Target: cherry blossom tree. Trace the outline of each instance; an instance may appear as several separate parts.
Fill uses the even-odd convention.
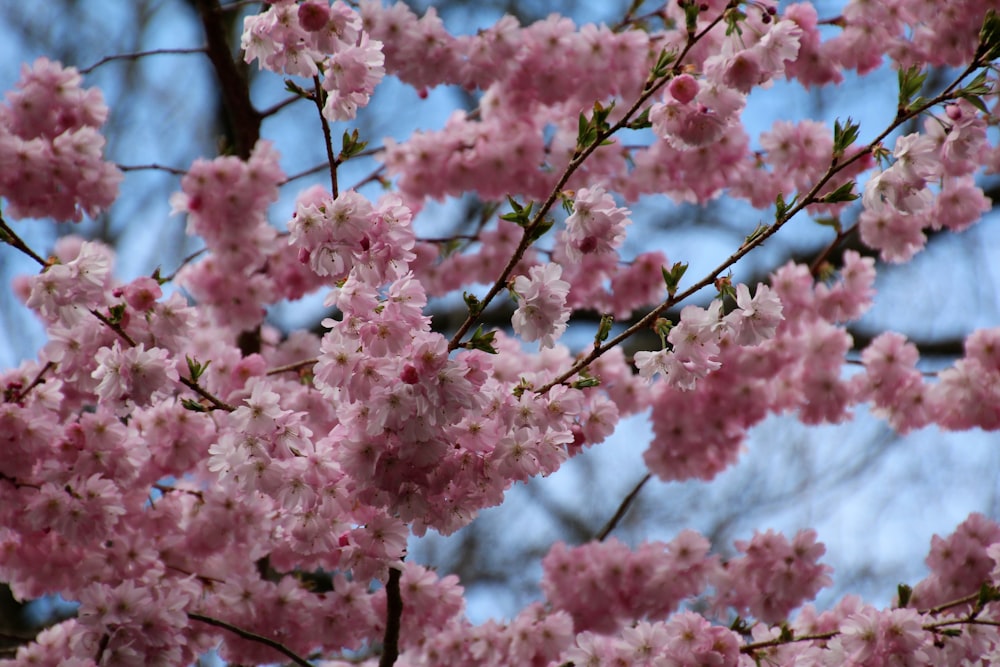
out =
[[[169,205],[204,246],[172,272],[117,279],[113,246],[71,235],[40,249],[25,231],[42,219],[75,223],[106,212],[124,188],[122,167],[105,158],[105,99],[76,69],[42,57],[28,64],[0,110],[0,236],[7,254],[28,257],[39,270],[14,282],[13,291],[44,326],[47,340],[36,358],[0,375],[0,576],[22,600],[56,594],[78,603],[76,613],[20,644],[13,660],[26,664],[189,664],[213,649],[228,663],[363,664],[702,665],[972,664],[999,660],[1000,525],[977,513],[931,545],[928,578],[900,588],[886,610],[849,595],[824,612],[810,604],[832,578],[816,532],[759,532],[734,544],[731,558],[694,530],[631,547],[611,536],[646,480],[712,480],[736,462],[751,428],[773,414],[793,414],[806,425],[842,422],[867,405],[899,434],[929,426],[955,430],[1000,428],[1000,328],[974,331],[954,364],[932,375],[918,369],[918,347],[892,331],[868,341],[854,365],[849,328],[873,303],[876,259],[847,245],[856,237],[884,263],[906,263],[925,248],[928,233],[958,233],[979,221],[991,205],[977,178],[1000,170],[995,139],[1000,20],[987,1],[848,3],[839,16],[821,20],[812,5],[735,0],[632,2],[614,25],[581,25],[556,15],[523,26],[510,16],[474,35],[452,36],[432,10],[419,17],[404,5],[280,0],[244,17],[236,60],[226,30],[244,4],[196,0],[208,58],[219,83],[227,129],[226,154],[187,165]],[[643,457],[649,473],[591,540],[574,546],[556,540],[541,561],[543,597],[508,620],[475,625],[466,618],[462,583],[406,556],[410,536],[455,534],[517,485],[549,474],[607,440],[624,417],[648,413],[653,436]],[[689,276],[687,262],[657,250],[626,253],[634,203],[650,193],[698,203],[727,195],[758,209],[741,242],[704,275]],[[741,118],[749,95],[785,80],[817,89],[872,72],[886,58],[898,72],[898,110],[884,127],[863,129],[846,115],[831,125],[779,121],[752,141]],[[478,107],[401,141],[363,136],[356,121],[389,74],[424,95],[437,86],[457,85],[477,96]],[[285,173],[265,122],[296,105],[311,107],[327,183],[307,187]],[[788,262],[752,285],[732,279],[745,257],[812,217],[830,228],[826,247],[809,263]],[[473,232],[435,238],[432,201],[471,195],[485,204]],[[268,307],[318,294],[328,312],[319,329],[281,332],[266,321]],[[255,107],[242,68],[246,63],[267,71],[287,97],[267,108]],[[446,332],[429,314],[438,301],[461,304],[462,320]],[[295,208],[283,221],[268,216],[284,192]],[[569,344],[567,330],[590,326],[586,345]],[[350,181],[351,166],[377,161],[369,175]]]

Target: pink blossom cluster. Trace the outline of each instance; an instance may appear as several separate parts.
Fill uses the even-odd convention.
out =
[[[374,89],[384,75],[382,45],[380,41],[370,39],[357,12],[339,0],[331,5],[324,0],[312,0],[299,4],[291,0],[271,2],[266,11],[245,18],[242,45],[246,63],[257,60],[260,68],[306,78],[322,75],[322,87],[326,94],[322,114],[331,121],[354,120],[358,109],[367,105]]]
[[[866,184],[863,201],[865,209],[860,218],[860,230],[865,244],[880,250],[883,260],[895,262],[906,261],[923,248],[926,242],[925,228],[961,231],[979,219],[990,208],[990,203],[972,177],[987,152],[986,122],[972,104],[963,99],[946,107],[944,118],[927,119],[924,134],[914,133],[897,138],[893,155],[895,160],[890,167],[872,177]],[[936,194],[931,188],[932,183],[939,187]]]
[[[58,220],[79,222],[84,215],[93,216],[108,208],[117,196],[122,174],[114,164],[105,161],[103,155],[105,140],[99,131],[109,115],[100,90],[81,88],[82,78],[76,68],[66,68],[43,57],[30,66],[23,65],[17,91],[7,92],[6,104],[0,105],[0,195],[8,200],[8,212],[15,217],[51,217]]]
[[[683,600],[701,595],[708,586],[710,577],[718,568],[717,556],[709,556],[710,543],[693,531],[684,531],[669,543],[646,542],[634,550],[613,538],[603,542],[593,542],[571,549],[560,543],[554,544],[543,561],[542,590],[555,609],[570,613],[576,632],[589,631],[607,634],[626,626],[635,619],[663,620],[676,610]]]

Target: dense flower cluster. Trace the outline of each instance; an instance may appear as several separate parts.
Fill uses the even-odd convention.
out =
[[[99,131],[109,113],[99,89],[81,89],[82,78],[77,71],[40,57],[32,66],[23,66],[17,92],[7,93],[6,104],[0,106],[0,194],[9,202],[9,213],[16,217],[51,217],[58,220],[79,222],[84,215],[93,216],[108,208],[117,196],[122,175],[116,166],[103,160],[104,138]]]
[[[353,120],[387,72],[417,89],[451,83],[480,93],[476,112],[456,112],[440,129],[383,145],[387,192],[375,201],[358,189],[300,191],[284,232],[267,215],[286,183],[276,147],[262,139],[247,156],[196,160],[170,202],[206,248],[169,279],[157,273],[122,283],[113,275],[114,250],[98,242],[64,236],[43,260],[2,219],[2,242],[38,260],[40,273],[18,280],[14,289],[47,330],[40,359],[0,373],[0,577],[22,599],[56,593],[79,602],[78,613],[17,650],[18,664],[110,665],[189,664],[211,649],[235,664],[273,663],[279,654],[318,657],[327,665],[371,664],[398,648],[398,665],[621,665],[625,666],[978,664],[1000,659],[1000,525],[978,514],[930,545],[929,575],[888,611],[849,596],[822,614],[807,604],[832,580],[815,532],[757,533],[729,551],[692,531],[632,548],[614,539],[553,546],[542,562],[544,598],[506,622],[469,623],[460,582],[405,559],[409,537],[460,530],[517,483],[547,475],[611,434],[621,418],[649,410],[654,436],[643,459],[661,480],[713,479],[737,460],[750,428],[771,414],[795,413],[804,424],[839,423],[864,402],[900,433],[933,424],[952,429],[1000,429],[1000,328],[969,335],[964,357],[932,378],[919,370],[917,348],[898,333],[882,333],[860,352],[860,369],[843,371],[854,342],[846,330],[875,299],[876,261],[855,251],[839,252],[813,267],[789,262],[752,289],[723,274],[798,213],[839,216],[852,199],[855,179],[882,162],[865,183],[856,230],[885,261],[905,262],[925,245],[925,229],[962,231],[990,206],[975,178],[1000,162],[988,128],[997,123],[993,78],[971,91],[959,81],[925,106],[904,98],[889,130],[921,115],[926,124],[886,146],[845,145],[843,128],[778,120],[753,145],[740,120],[748,95],[784,77],[812,87],[839,82],[847,69],[864,75],[888,56],[897,66],[968,65],[985,72],[1000,45],[979,42],[1000,31],[985,2],[853,1],[823,30],[810,4],[670,2],[654,15],[663,28],[626,21],[613,30],[554,16],[522,28],[509,16],[473,36],[452,36],[432,9],[419,18],[403,4],[276,0],[244,22],[243,57],[271,71],[312,81],[288,88],[320,103],[326,121]],[[105,105],[73,69],[40,59],[0,108],[0,191],[7,216],[77,220],[108,208],[121,173],[102,158]],[[684,266],[628,237],[631,202],[650,192],[702,203],[723,192],[776,212],[724,264],[685,293],[679,284]],[[425,201],[473,192],[514,212],[487,216],[471,234],[444,242],[418,238]],[[314,331],[279,332],[265,320],[269,306],[319,292],[331,314]],[[572,352],[564,339],[574,314],[601,319],[592,348]],[[456,328],[431,320],[429,303],[440,296],[467,305],[468,320]],[[661,349],[624,353],[620,343],[647,327],[660,334]],[[507,298],[509,332],[473,327]],[[705,306],[681,301],[713,283],[720,293]],[[631,130],[647,131],[637,143],[621,139]]]

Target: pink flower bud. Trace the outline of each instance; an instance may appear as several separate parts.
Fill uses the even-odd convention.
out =
[[[697,80],[692,76],[688,74],[683,74],[672,80],[668,87],[668,91],[674,99],[683,104],[687,104],[693,100],[699,91],[699,85]]]
[[[298,7],[298,19],[302,28],[311,32],[315,32],[323,29],[328,23],[330,16],[329,6],[324,2],[305,2]]]

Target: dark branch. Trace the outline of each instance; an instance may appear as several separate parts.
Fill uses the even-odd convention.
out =
[[[399,639],[401,618],[403,610],[403,605],[400,588],[401,570],[391,567],[386,585],[387,604],[385,632],[383,642],[383,650],[379,662],[379,667],[392,667],[399,656]]]
[[[244,639],[260,643],[268,646],[281,653],[296,664],[302,667],[312,667],[311,663],[306,660],[279,642],[243,629],[215,618],[188,611],[187,615],[189,619],[224,629]]]

